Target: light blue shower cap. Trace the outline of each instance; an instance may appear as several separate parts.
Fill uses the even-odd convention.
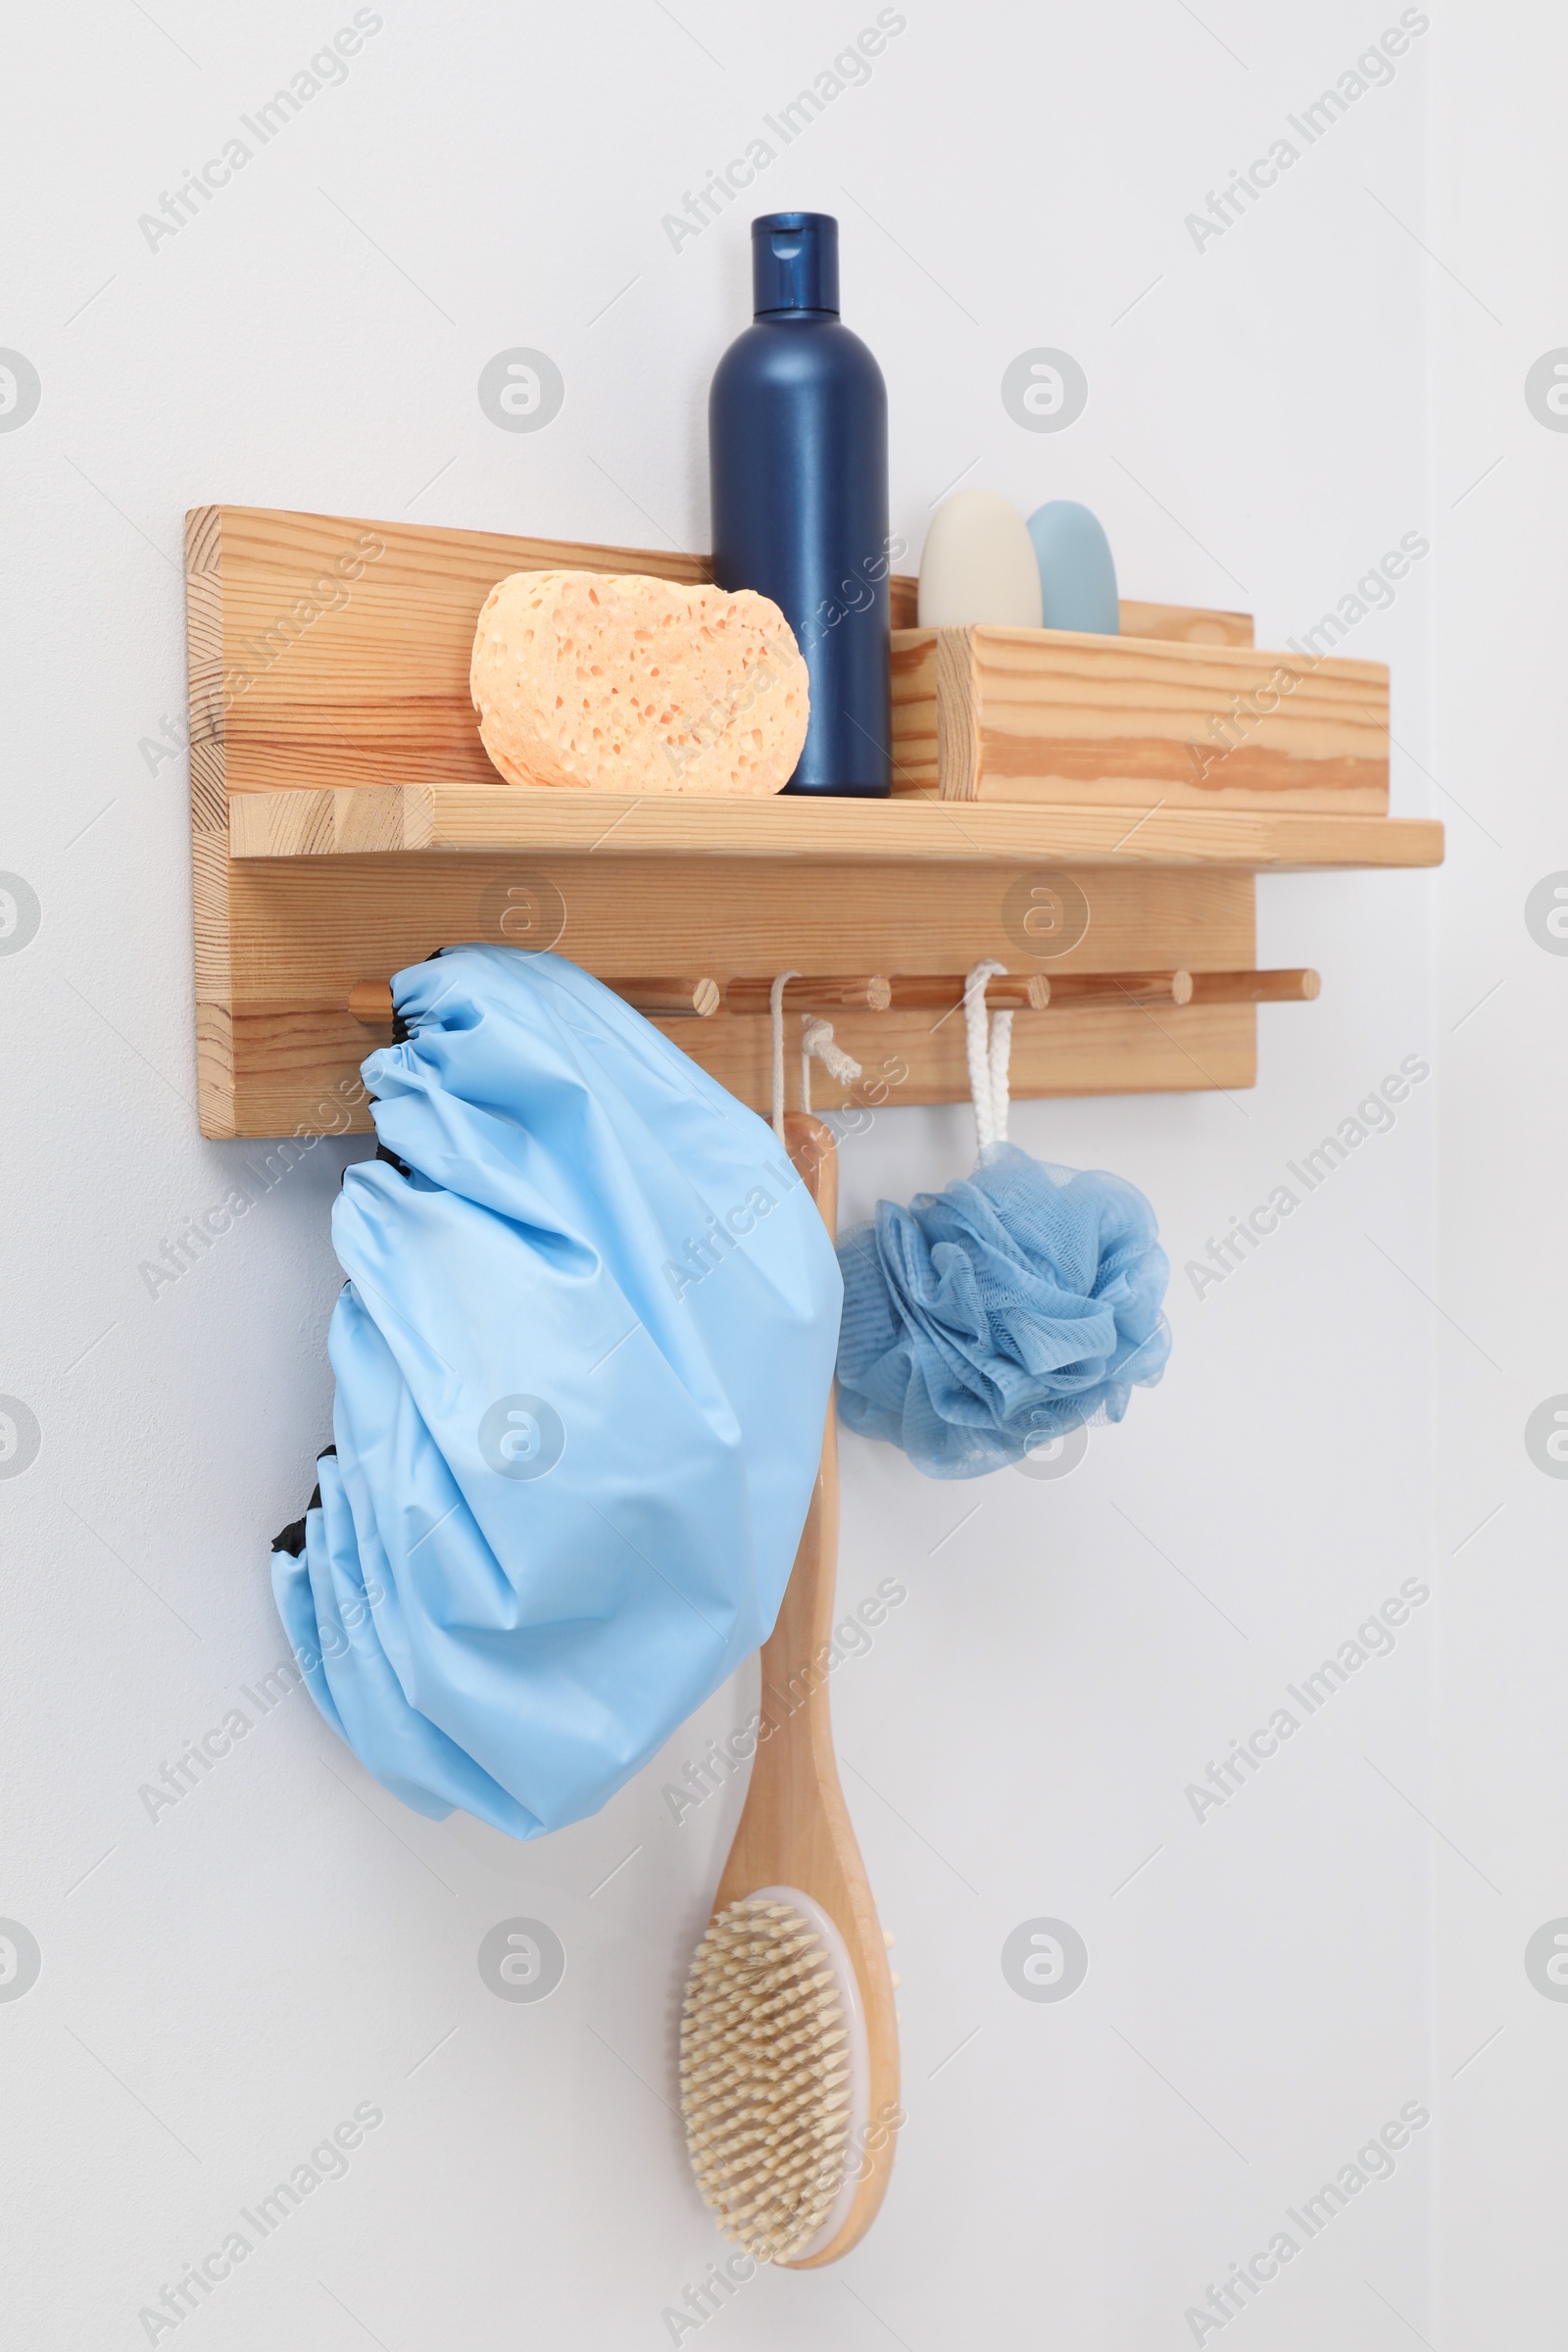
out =
[[[406,1037],[363,1064],[383,1155],[349,1167],[332,1219],[333,1244],[348,1278],[330,1323],[335,1449],[318,1460],[319,1498],[274,1547],[271,1578],[278,1608],[319,1711],[380,1782],[416,1811],[438,1819],[457,1807],[522,1838],[594,1813],[772,1630],[816,1477],[839,1322],[841,1280],[823,1220],[770,1130],[621,1000],[561,956],[471,945],[397,974],[392,994]]]
[[[1023,1459],[1030,1447],[1088,1421],[1122,1419],[1132,1385],[1157,1382],[1169,1352],[1169,1331],[1160,1309],[1169,1271],[1149,1201],[1132,1184],[1105,1172],[1078,1172],[1041,1162],[1009,1142],[988,1144],[972,1176],[914,1199],[907,1209],[879,1201],[873,1222],[849,1232],[839,1246],[845,1292],[838,1365],[841,1417],[854,1431],[900,1446],[924,1473],[945,1479],[976,1476]]]

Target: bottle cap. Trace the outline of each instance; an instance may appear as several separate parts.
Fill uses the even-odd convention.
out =
[[[838,223],[834,217],[816,213],[789,212],[760,217],[752,223],[754,294],[755,314],[810,311],[839,315]]]

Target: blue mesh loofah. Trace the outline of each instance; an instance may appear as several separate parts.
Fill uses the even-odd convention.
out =
[[[882,1200],[873,1223],[857,1228],[839,1245],[845,1291],[838,1361],[841,1418],[858,1433],[897,1444],[928,1476],[973,1477],[1021,1460],[1030,1446],[1090,1420],[1121,1420],[1133,1386],[1156,1383],[1169,1353],[1169,1331],[1160,1310],[1169,1273],[1152,1210],[1138,1188],[1106,1172],[1078,1172],[1043,1163],[1008,1142],[988,1146],[972,1177],[917,1197],[906,1209]]]
[[[918,1196],[906,1211],[879,1202],[874,1224],[853,1231],[839,1248],[845,1290],[838,1366],[841,1417],[857,1431],[900,1445],[928,1476],[968,1478],[1022,1460],[1031,1447],[1090,1421],[1122,1419],[1132,1385],[1157,1382],[1169,1352],[1169,1333],[1160,1308],[1169,1273],[1152,1208],[1136,1187],[1103,1172],[1081,1173],[1041,1163],[1006,1141],[1011,1011],[987,1016],[986,987],[1005,967],[988,958],[974,965],[965,980],[964,1031],[979,1155],[974,1175],[937,1195]]]

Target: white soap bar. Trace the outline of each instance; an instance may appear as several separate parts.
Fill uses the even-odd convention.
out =
[[[954,493],[938,510],[929,528],[921,558],[918,592],[918,618],[920,626],[993,625],[1040,628],[1043,617],[1041,576],[1034,546],[1022,516],[1004,496],[978,487]]]

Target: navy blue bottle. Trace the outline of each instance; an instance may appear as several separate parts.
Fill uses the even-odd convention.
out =
[[[709,400],[714,579],[725,590],[750,588],[772,598],[790,621],[808,664],[811,712],[805,747],[787,791],[854,797],[884,797],[890,792],[888,462],[886,387],[874,357],[839,319],[838,221],[822,214],[781,212],[752,223],[755,321],[726,351],[715,371]]]

